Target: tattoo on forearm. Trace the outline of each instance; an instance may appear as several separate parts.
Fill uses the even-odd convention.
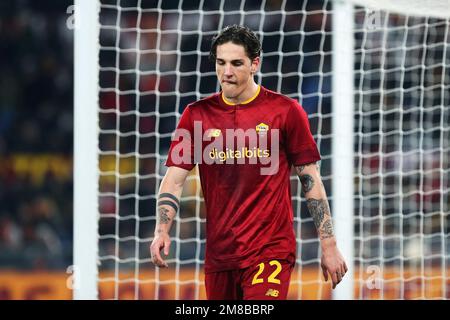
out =
[[[309,199],[307,201],[307,206],[312,217],[314,221],[316,227],[318,230],[323,222],[326,210],[323,200]]]
[[[168,193],[163,193],[159,195],[158,202],[158,207],[160,207],[162,205],[166,205],[171,207],[174,209],[175,213],[178,211],[180,203],[178,198],[172,194]]]
[[[304,165],[296,166],[296,170],[298,175],[300,175],[305,168],[309,166],[315,165],[318,170],[320,169],[319,163],[318,162],[315,162],[307,164]]]
[[[334,236],[333,225],[332,227],[331,219],[326,221],[325,221],[322,228],[323,232],[321,237],[323,238],[321,239],[328,238]]]
[[[174,201],[177,205],[178,207],[180,204],[180,202],[178,198],[174,195],[170,193],[162,193],[159,195],[159,199],[169,198],[170,200]]]
[[[310,213],[313,219],[318,232],[321,239],[328,238],[334,236],[334,233],[332,224],[330,211],[328,201],[323,199],[318,199],[320,200],[309,198],[311,199],[307,199],[307,206]]]
[[[157,223],[160,224],[167,224],[169,223],[171,219],[168,214],[169,210],[166,208],[161,207],[157,210],[159,211],[158,219]]]
[[[308,173],[303,173],[306,167],[315,166],[318,170],[318,164],[316,163],[312,163],[304,165],[298,166],[296,168],[297,175],[299,176],[301,184],[302,184],[302,189],[305,194],[312,190],[315,186],[316,182],[312,175]],[[318,182],[321,182],[320,178]]]
[[[174,203],[172,201],[168,201],[167,200],[163,201],[158,201],[158,207],[160,207],[162,205],[167,205],[173,208],[175,212],[175,214],[178,210],[178,206]]]
[[[179,208],[180,203],[178,198],[174,195],[170,193],[161,193],[159,196],[157,203],[158,211],[157,220],[157,224],[169,224],[172,219],[169,215],[170,211],[171,210],[167,207],[171,207],[174,211],[176,215]],[[163,230],[159,229],[158,231],[159,233]]]
[[[312,189],[314,185],[314,180],[312,176],[307,174],[306,175],[302,175],[300,178],[301,184],[302,182],[303,191],[305,194],[312,190]]]

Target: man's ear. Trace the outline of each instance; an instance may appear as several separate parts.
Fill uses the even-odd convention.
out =
[[[252,73],[256,73],[258,69],[260,62],[260,57],[257,57],[252,60],[251,71]]]

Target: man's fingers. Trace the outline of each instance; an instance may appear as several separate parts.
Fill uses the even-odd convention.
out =
[[[337,273],[335,272],[336,273],[332,273],[331,276],[333,285],[333,289],[335,288],[338,283],[339,282],[337,277]]]
[[[170,241],[166,241],[165,243],[164,241],[164,253],[167,257],[169,255],[170,245]]]
[[[151,250],[151,254],[152,262],[157,265],[159,264],[159,263],[162,259],[158,251],[153,249]]]
[[[341,274],[341,278],[343,278],[347,272],[348,270],[348,269],[345,262],[343,262],[340,268],[339,267]]]
[[[168,267],[167,263],[163,260],[159,252],[152,252],[152,259],[153,263],[159,267]]]
[[[327,269],[326,267],[322,265],[322,270],[325,281],[328,281],[328,274]]]
[[[163,260],[162,260],[159,266],[160,267],[164,268],[168,268],[168,266],[167,262],[166,262]]]
[[[160,256],[159,249],[155,248],[152,248],[151,251],[151,256],[153,263],[158,264],[161,260],[162,262],[162,257]]]
[[[345,274],[346,273],[341,270],[339,270],[332,274],[333,280],[333,289],[341,282]]]
[[[168,267],[168,265],[162,258],[160,252],[160,251],[163,247],[165,252],[167,251],[166,255],[168,255],[168,248],[163,242],[159,244],[156,243],[151,245],[151,257],[152,261],[156,266],[161,267]]]

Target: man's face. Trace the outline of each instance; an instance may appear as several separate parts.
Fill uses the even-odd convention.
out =
[[[246,54],[244,47],[230,42],[228,42],[217,46],[216,55],[216,73],[224,94],[228,98],[237,98],[247,89],[251,88],[251,84],[253,83],[253,75],[256,71],[259,63],[259,57],[255,58],[252,62]]]

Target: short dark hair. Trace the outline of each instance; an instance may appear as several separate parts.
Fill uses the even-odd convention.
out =
[[[217,46],[229,42],[243,46],[248,57],[252,60],[260,56],[261,52],[261,44],[258,38],[254,32],[250,29],[248,27],[236,25],[232,25],[224,28],[212,39],[212,43],[209,57],[212,61],[216,61]]]

